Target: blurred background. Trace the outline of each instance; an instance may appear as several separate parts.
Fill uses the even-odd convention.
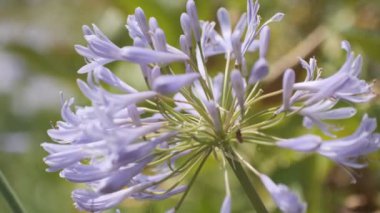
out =
[[[64,97],[75,97],[78,104],[86,104],[87,100],[80,93],[75,83],[77,78],[84,78],[75,72],[86,62],[74,52],[73,44],[85,44],[82,36],[81,25],[95,23],[118,45],[132,44],[124,25],[127,15],[132,13],[137,6],[142,7],[148,17],[153,16],[157,18],[161,27],[165,30],[169,43],[177,46],[180,33],[179,17],[184,8],[185,0],[65,0],[0,0],[0,168],[21,200],[27,212],[66,212],[78,212],[73,206],[70,194],[73,187],[81,187],[61,179],[57,173],[46,173],[42,158],[47,154],[40,148],[40,142],[49,141],[46,131],[60,118],[60,96],[58,92],[63,91]],[[271,24],[272,34],[269,55],[271,73],[265,84],[265,91],[271,91],[281,87],[281,74],[286,67],[294,67],[302,80],[302,73],[297,62],[297,57],[308,57],[316,56],[320,67],[324,67],[324,75],[328,75],[337,70],[344,61],[346,55],[340,48],[340,40],[349,40],[355,52],[363,55],[364,61],[362,77],[367,80],[380,79],[380,0],[278,0],[266,1],[262,0],[260,13],[264,20],[268,19],[276,12],[284,12],[286,16],[283,22]],[[260,170],[269,174],[277,182],[285,183],[298,192],[308,203],[310,212],[380,212],[380,152],[368,156],[369,168],[353,172],[357,180],[357,184],[351,184],[351,177],[344,169],[317,155],[304,155],[277,149],[257,148],[249,144],[241,146],[245,151],[245,156]],[[183,206],[180,212],[218,212],[224,196],[222,172],[212,159],[200,175]],[[246,1],[242,0],[197,0],[201,20],[215,20],[216,9],[223,6],[230,10],[233,22],[245,11]],[[120,206],[121,212],[163,212],[179,201],[177,196],[162,202],[141,202],[127,201]],[[353,132],[365,112],[380,119],[380,102],[377,97],[372,103],[356,106],[360,109],[354,118],[335,124],[346,128],[338,134],[344,136]],[[231,172],[233,212],[252,212],[250,204],[239,184]],[[142,86],[137,68],[127,64],[112,64],[112,69],[122,74],[127,81],[138,88]],[[275,131],[282,136],[300,135],[306,132],[300,125],[300,119],[294,119],[280,125]],[[261,185],[253,178],[269,209],[276,211],[273,203]],[[10,212],[10,208],[0,195],[0,212]],[[271,99],[266,105],[278,104],[280,100]],[[375,91],[380,92],[379,84],[375,83]],[[312,132],[320,133],[313,128]]]

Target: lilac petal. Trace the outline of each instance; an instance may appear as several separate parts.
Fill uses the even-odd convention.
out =
[[[142,43],[146,43],[148,42],[138,23],[137,24],[136,16],[134,15],[129,15],[127,18],[127,22],[126,27],[129,33],[130,39],[131,37],[134,41],[137,39],[145,41]]]
[[[267,61],[263,58],[259,58],[252,68],[251,73],[249,79],[249,84],[254,84],[261,80],[265,77],[266,77],[269,71],[269,69]]]
[[[371,153],[380,149],[380,134],[374,133],[373,132],[376,128],[376,119],[370,118],[365,114],[359,127],[355,132],[355,133],[347,137],[342,138],[334,140],[326,141],[322,143],[318,153],[331,159],[345,166],[353,168],[362,168],[367,166],[367,164],[359,162],[361,156]]]
[[[220,73],[216,75],[213,80],[213,92],[214,98],[217,103],[219,103],[222,91],[223,81],[224,77],[222,73]]]
[[[127,84],[110,71],[108,68],[101,66],[98,67],[94,69],[94,73],[96,78],[103,81],[108,84],[121,90],[129,93],[133,93],[137,92],[137,90]]]
[[[141,126],[140,112],[138,110],[136,106],[137,105],[132,104],[130,105],[128,105],[127,108],[129,117],[132,119],[133,123],[137,126]]]
[[[243,44],[243,53],[241,54],[245,55],[244,54],[253,41],[255,37],[256,31],[260,21],[257,14],[258,14],[259,6],[260,6],[257,1],[254,3],[253,4],[253,0],[247,0],[247,30],[245,38]]]
[[[306,203],[302,202],[298,196],[291,191],[290,191],[288,187],[282,184],[280,184],[276,185],[269,177],[263,174],[260,174],[260,178],[265,187],[268,191],[276,204],[281,211],[285,213],[302,213],[306,212],[307,207]]]
[[[283,17],[284,19],[285,14],[280,12],[277,13],[270,18],[266,23],[267,24],[271,22],[277,22],[282,21]]]
[[[309,129],[313,127],[313,125],[315,125],[326,135],[330,137],[337,137],[334,135],[330,132],[331,126],[323,122],[319,119],[315,118],[314,115],[309,115],[301,113],[304,117],[303,122],[303,126]]]
[[[241,43],[239,35],[236,33],[235,32],[232,36],[231,41],[233,52],[235,56],[237,64],[242,65],[243,65],[243,59]]]
[[[87,190],[83,190],[81,189],[73,191],[72,196],[74,200],[77,207],[84,210],[92,212],[102,211],[116,206],[125,199],[129,197],[134,193],[141,191],[148,187],[152,183],[142,183],[137,185],[136,185],[123,190],[118,191],[113,193],[103,195]]]
[[[123,47],[121,51],[122,58],[125,60],[140,64],[159,63],[169,63],[177,61],[184,61],[189,59],[187,55],[183,53],[184,54],[175,54],[166,52],[156,51],[144,48],[138,47]]]
[[[159,28],[159,26],[156,18],[152,17],[149,18],[149,23],[150,31],[152,32],[157,31],[155,30]]]
[[[88,48],[97,56],[102,58],[120,60],[122,56],[121,55],[121,49],[109,40],[103,40],[98,37],[94,35],[87,35],[89,36],[85,36],[89,46]]]
[[[153,140],[148,143],[149,142],[143,142],[135,144],[129,145],[128,146],[128,147],[123,150],[116,150],[118,151],[118,155],[114,161],[114,164],[119,164],[120,166],[135,162],[147,157],[153,150],[156,146],[164,142],[175,135],[177,133],[175,132],[171,132],[173,133],[168,133]]]
[[[349,77],[347,74],[341,73],[343,74],[338,75],[332,79],[328,79],[331,80],[327,83],[323,85],[319,85],[319,91],[315,93],[312,97],[305,102],[306,105],[310,105],[319,101],[323,99],[328,98],[332,95],[337,91],[342,88],[348,83],[349,83],[350,78]]]
[[[296,151],[305,152],[310,152],[314,151],[319,148],[320,144],[321,144],[322,140],[320,137],[313,135],[306,135],[299,137],[285,140],[277,142],[276,145],[280,147],[285,148],[291,149]]]
[[[82,133],[77,129],[49,129],[47,132],[49,136],[50,137],[55,140],[60,142],[61,143],[69,143],[74,141],[79,138]]]
[[[107,59],[101,58],[90,62],[82,67],[77,71],[80,74],[82,74],[90,72],[96,68],[112,62],[115,60],[111,59]]]
[[[197,79],[201,76],[200,75],[196,73],[186,73],[188,74],[174,75],[162,75],[156,78],[153,83],[152,87],[154,91],[156,91],[161,94],[170,94],[177,93],[180,89],[191,84]]]
[[[92,24],[92,27],[95,35],[101,39],[105,41],[110,41],[108,37],[94,24]]]
[[[352,52],[351,51],[351,46],[349,42],[345,40],[344,39],[341,43],[341,45],[342,49],[343,49],[348,53]]]
[[[224,199],[223,203],[220,210],[220,213],[230,213],[231,211],[231,197],[230,195],[226,195]]]
[[[165,35],[162,29],[158,28],[159,29],[156,29],[153,35],[153,44],[155,49],[159,51],[166,52],[167,50],[167,44]]]
[[[198,15],[197,10],[195,4],[193,0],[188,0],[186,6],[187,12],[190,18],[192,30],[193,30],[194,35],[196,42],[199,42],[201,37],[201,33],[200,28]]]
[[[226,41],[230,40],[231,34],[231,24],[228,12],[225,8],[220,8],[217,12],[217,16],[223,37]]]
[[[97,56],[97,55],[93,53],[90,49],[81,45],[74,45],[74,47],[77,53],[82,56],[88,58],[96,58]]]
[[[55,153],[49,155],[43,159],[44,161],[50,168],[47,169],[47,171],[52,172],[54,172],[69,166],[81,160],[87,156],[87,153],[80,149],[73,149],[71,150],[63,151]]]
[[[110,193],[120,190],[128,184],[134,176],[141,172],[148,162],[149,163],[152,159],[152,157],[150,157],[129,167],[121,169],[107,178],[106,180],[102,181],[98,187],[97,186],[97,191],[103,194]]]
[[[268,51],[270,36],[270,30],[268,26],[264,26],[260,33],[260,57],[262,58],[266,57],[267,51]]]
[[[190,51],[189,42],[187,40],[185,35],[181,35],[180,38],[180,42],[181,50],[189,56],[190,55]]]
[[[248,45],[247,51],[252,52],[257,52],[255,51],[259,50],[260,46],[260,41],[258,40],[253,40],[250,45],[249,47]]]
[[[41,144],[41,147],[50,154],[56,153],[64,151],[72,150],[73,148],[73,146],[61,144],[57,144],[49,143],[46,142]]]
[[[291,69],[287,69],[285,72],[283,79],[283,108],[284,110],[288,110],[290,107],[290,99],[292,95],[293,90],[293,86],[295,82],[295,74],[294,70]]]
[[[189,15],[185,13],[182,13],[181,18],[180,16],[180,21],[182,29],[183,30],[186,41],[186,43],[190,48],[192,45],[191,28],[191,23]]]
[[[94,33],[89,26],[85,25],[83,25],[82,28],[83,34],[86,35],[93,35]]]
[[[322,120],[327,120],[344,119],[349,118],[355,115],[357,111],[355,108],[351,107],[342,107],[344,108],[340,108],[327,111],[323,112],[317,113],[318,118]]]
[[[220,113],[218,107],[217,109],[217,104],[213,101],[204,101],[204,103],[211,118],[214,124],[217,131],[220,132],[222,131],[222,125],[220,119]]]
[[[70,108],[71,106],[74,102],[74,98],[71,98],[63,104],[61,111],[62,119],[65,121],[74,125],[79,125],[80,123],[80,119],[72,112]]]
[[[160,76],[161,76],[161,68],[158,66],[154,66],[152,70],[151,68],[149,75],[148,76],[149,83],[151,87],[153,86],[153,82]]]
[[[80,79],[77,79],[77,83],[81,91],[87,98],[91,100],[95,100],[99,99],[97,92],[96,90],[95,92],[95,89],[89,87],[85,82]]]
[[[128,144],[134,141],[138,138],[150,133],[156,131],[162,127],[162,124],[160,123],[153,123],[155,124],[151,124],[134,128],[126,128],[121,132],[119,134],[120,137],[125,139],[124,140],[123,143]]]
[[[231,82],[233,90],[236,96],[240,107],[242,111],[244,111],[245,93],[245,84],[244,79],[239,70],[233,70],[231,73]]]
[[[355,59],[352,65],[351,72],[349,73],[353,76],[358,77],[360,73],[362,67],[363,61],[362,56],[360,55],[358,55]]]
[[[147,21],[143,10],[139,7],[135,9],[135,18],[142,33],[144,34],[146,40],[147,38],[148,42],[150,37],[148,32],[149,30],[149,29],[147,25]]]
[[[107,93],[104,91],[100,90],[97,88],[90,88],[86,83],[79,79],[78,78],[77,82],[82,92],[86,97],[95,102],[101,101],[103,102],[106,100],[103,100],[101,96],[106,96],[104,97],[107,101],[111,101],[113,104],[122,106],[126,106],[131,104],[135,104],[153,97],[157,95],[157,93],[153,91],[146,91],[128,94],[123,95]]]
[[[299,60],[301,64],[302,67],[307,71],[307,75],[305,79],[305,81],[309,81],[313,79],[314,77],[314,72],[317,66],[317,62],[314,58],[310,58],[309,63],[308,63],[304,60],[301,58]]]
[[[347,138],[351,139],[353,137],[357,137],[358,136],[364,132],[372,132],[376,130],[377,126],[377,122],[375,118],[369,118],[367,114],[365,114],[362,119],[359,127],[355,132],[352,137],[347,137],[346,136],[346,140]]]
[[[234,29],[234,33],[232,34],[236,34],[240,36],[238,36],[240,39],[245,30],[247,23],[247,16],[245,12],[244,14],[242,14],[236,25]]]
[[[64,169],[60,172],[60,177],[67,179],[69,181],[77,183],[84,183],[96,181],[107,177],[111,174],[111,171],[102,167],[98,165],[85,165],[78,163]]]

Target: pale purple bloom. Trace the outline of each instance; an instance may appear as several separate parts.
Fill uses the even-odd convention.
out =
[[[284,14],[276,14],[259,28],[260,20],[258,13],[259,5],[257,1],[254,4],[252,0],[247,0],[247,14],[243,14],[240,18],[234,29],[232,29],[232,25],[227,10],[223,8],[220,8],[217,13],[218,20],[222,34],[220,34],[214,30],[215,22],[202,22],[202,37],[201,42],[205,57],[221,54],[233,54],[239,65],[245,66],[245,61],[244,56],[247,51],[253,52],[257,50],[260,45],[261,56],[265,58],[269,39],[269,33],[267,25],[271,22],[276,21],[280,21],[283,15]],[[260,41],[257,39],[258,33],[262,30],[261,36]]]
[[[264,58],[261,58],[257,60],[252,69],[250,75],[248,83],[250,84],[254,84],[266,77],[268,75],[269,71],[268,63],[267,62]]]
[[[371,89],[372,85],[367,84],[366,82],[358,78],[362,63],[362,59],[360,55],[354,59],[354,55],[351,51],[348,41],[342,41],[342,47],[347,53],[346,61],[338,71],[333,75],[324,79],[321,78],[321,74],[318,70],[316,60],[312,57],[308,63],[300,58],[300,63],[307,73],[305,81],[293,84],[294,93],[292,96],[290,90],[284,89],[284,91],[289,91],[283,93],[283,106],[277,111],[295,111],[304,117],[303,125],[308,128],[316,126],[323,131],[326,135],[334,137],[330,130],[337,130],[339,129],[322,121],[327,120],[333,120],[350,118],[356,114],[355,108],[351,107],[344,107],[336,109],[333,108],[339,100],[343,100],[356,103],[370,101],[374,96]],[[303,104],[299,107],[297,103]],[[285,80],[286,75],[284,75],[284,86]]]
[[[115,207],[124,200],[161,200],[186,191],[188,187],[182,183],[195,165],[202,165],[211,152],[221,152],[225,169],[226,195],[219,212],[226,213],[231,212],[231,198],[225,162],[233,154],[256,175],[258,175],[280,210],[286,213],[301,213],[306,211],[306,204],[284,185],[275,183],[267,176],[260,173],[240,156],[233,147],[244,140],[261,145],[269,144],[305,153],[314,152],[326,157],[345,167],[356,168],[366,167],[361,157],[380,149],[380,134],[374,133],[377,120],[364,116],[361,125],[352,136],[323,141],[319,136],[308,134],[298,137],[276,141],[276,137],[263,130],[295,113],[303,116],[303,125],[308,128],[316,125],[327,135],[334,136],[330,131],[335,129],[324,121],[351,118],[357,111],[353,106],[334,108],[341,100],[356,103],[369,101],[374,96],[370,85],[358,78],[363,61],[360,55],[355,57],[348,42],[344,41],[341,46],[347,53],[346,61],[333,76],[322,78],[315,59],[311,58],[309,63],[300,59],[301,66],[307,71],[305,81],[296,83],[295,71],[287,69],[283,77],[282,106],[260,110],[255,104],[263,99],[280,94],[281,90],[263,95],[258,83],[269,74],[269,65],[266,56],[269,48],[270,34],[268,23],[281,20],[284,15],[278,12],[262,25],[258,11],[260,6],[257,1],[247,0],[247,13],[242,15],[233,28],[228,10],[222,8],[218,10],[217,16],[220,32],[215,31],[216,22],[200,21],[194,0],[187,0],[186,13],[181,14],[180,21],[183,32],[179,39],[181,50],[167,43],[166,35],[154,17],[146,17],[141,7],[136,9],[134,15],[128,16],[126,26],[134,45],[118,47],[96,26],[84,26],[83,31],[87,46],[75,45],[76,51],[85,58],[87,64],[78,71],[87,75],[87,79],[77,81],[80,90],[90,100],[90,105],[73,109],[74,99],[62,100],[61,119],[47,133],[55,143],[44,142],[41,146],[49,153],[44,159],[49,172],[59,171],[60,177],[72,182],[86,184],[87,188],[74,190],[72,196],[78,209],[94,212],[98,212]],[[130,86],[105,66],[114,61],[134,63],[140,68],[146,84],[146,91],[140,91]],[[214,70],[207,64],[209,57],[223,53],[227,60],[225,72],[210,76]],[[246,51],[259,53],[248,74],[245,55]],[[290,112],[281,116],[275,116],[283,111]],[[181,66],[183,74],[175,74]],[[178,211],[178,205],[168,212]],[[170,64],[174,62],[178,62],[175,67]]]
[[[263,28],[261,28],[257,29],[260,24],[260,16],[258,15],[258,11],[260,6],[257,0],[254,4],[252,0],[247,0],[247,30],[243,44],[243,50],[242,54],[244,55],[246,51],[251,49],[253,45],[254,47],[255,37],[257,36],[258,30]],[[276,14],[263,24],[262,27],[266,26],[267,25],[272,22],[276,22],[281,21],[284,15],[283,13],[276,13]]]
[[[346,61],[342,66],[338,72],[328,78],[312,80],[298,83],[294,84],[294,89],[303,91],[306,93],[301,97],[307,98],[305,104],[310,105],[322,100],[330,98],[341,99],[356,103],[365,102],[371,100],[374,96],[371,89],[371,85],[369,85],[364,81],[357,78],[360,73],[361,65],[361,58],[360,54],[355,60],[354,55],[351,50],[347,41],[342,41],[342,46],[347,52],[347,57]]]
[[[111,193],[107,194],[100,194],[89,190],[85,190],[81,189],[73,191],[72,196],[75,201],[75,204],[78,208],[89,211],[94,212],[102,211],[113,207],[117,205],[122,201],[128,197],[130,197],[135,193],[139,191],[143,190],[153,184],[148,182],[146,183],[141,183],[126,189]]]
[[[167,47],[166,38],[163,30],[158,28],[158,29],[155,30],[152,37],[153,39],[153,45],[156,50],[165,52],[166,50],[167,52]]]
[[[103,82],[120,90],[127,93],[134,93],[138,92],[137,90],[127,84],[119,78],[107,68],[103,66],[97,66],[93,71],[93,75],[98,84],[100,80],[101,81],[104,81]]]
[[[157,63],[169,63],[177,61],[183,61],[188,60],[188,56],[184,53],[178,54],[178,52],[176,53],[172,53],[160,51],[156,51],[144,48],[136,47],[124,47],[122,50],[122,56],[125,60],[140,64]]]
[[[245,74],[246,70],[246,66],[244,56],[243,56],[241,51],[242,47],[241,44],[242,46],[240,39],[240,35],[237,35],[237,33],[234,33],[231,38],[231,43],[233,52],[236,60],[236,64],[242,66],[242,69]]]
[[[152,86],[153,90],[154,90],[161,94],[172,94],[176,93],[183,87],[187,86],[191,84],[197,79],[199,78],[199,74],[195,73],[187,73],[189,74],[175,75],[162,75],[156,78],[153,82]]]
[[[267,176],[263,174],[260,174],[260,178],[265,187],[280,210],[285,213],[302,213],[306,212],[307,204],[300,200],[300,199],[294,192],[290,191],[288,187],[282,184],[276,184]]]
[[[284,110],[288,110],[290,107],[290,100],[293,90],[293,86],[295,82],[295,74],[294,70],[290,69],[287,69],[284,74],[283,81],[283,108]]]
[[[180,42],[181,50],[189,56],[190,54],[190,48],[189,43],[188,43],[185,35],[181,35],[180,38]]]
[[[305,135],[300,137],[283,140],[276,143],[277,146],[284,148],[291,149],[296,151],[305,152],[309,152],[316,151],[319,147],[322,141],[323,140],[319,137],[314,135]]]
[[[246,84],[244,79],[239,70],[233,70],[231,73],[231,82],[233,90],[238,101],[238,103],[242,111],[244,111],[245,93],[245,88]]]
[[[362,168],[368,165],[359,161],[360,157],[376,151],[380,149],[380,134],[373,133],[377,126],[376,119],[370,118],[365,114],[362,119],[361,123],[358,129],[351,135],[347,137],[323,142],[320,147],[318,153],[327,157],[333,160],[342,165],[353,168]]]
[[[260,57],[262,58],[266,57],[269,45],[270,35],[270,30],[268,26],[264,26],[260,33]]]
[[[135,19],[139,27],[139,28],[147,41],[151,41],[150,39],[149,32],[149,28],[147,24],[147,20],[143,10],[139,7],[135,9]]]
[[[228,11],[224,8],[220,8],[217,12],[217,16],[221,30],[222,35],[224,39],[224,40],[228,42],[231,38],[231,32],[232,34],[231,28],[231,24]],[[227,49],[231,50],[231,47],[227,47]]]
[[[222,126],[221,120],[220,117],[220,113],[217,105],[218,104],[213,101],[205,101],[204,103],[214,125],[215,125],[216,131],[221,132],[223,127]]]
[[[360,162],[360,157],[376,151],[380,149],[380,134],[373,133],[377,126],[376,119],[370,118],[365,114],[358,129],[351,135],[343,138],[321,141],[320,137],[312,135],[307,135],[296,138],[284,140],[277,142],[277,146],[303,152],[309,152],[314,151],[344,166],[354,168],[362,168],[367,166],[368,164]]]
[[[254,0],[247,0],[247,30],[245,38],[243,44],[243,53],[247,50],[248,50],[250,45],[253,43],[257,29],[260,23],[260,19],[258,15],[258,11],[260,6],[257,0],[254,4],[253,1]]]
[[[344,107],[333,109],[337,102],[329,100],[325,100],[312,105],[298,110],[300,115],[304,116],[303,125],[307,128],[311,128],[314,126],[316,126],[323,131],[326,135],[331,136],[335,136],[329,131],[338,129],[322,121],[324,120],[331,120],[346,119],[351,117],[356,114],[356,109],[352,107]],[[296,106],[292,108],[296,111]]]
[[[190,24],[195,38],[196,42],[199,42],[201,37],[201,32],[200,25],[199,21],[198,14],[195,4],[193,0],[188,0],[186,5],[187,13],[189,16],[190,20]]]
[[[186,13],[182,13],[180,19],[181,26],[184,33],[184,41],[181,43],[187,44],[185,45],[189,48],[192,47],[192,42],[191,25],[191,21],[189,15]]]
[[[309,63],[304,60],[301,57],[299,60],[301,65],[306,71],[306,75],[305,81],[309,81],[313,79],[317,68],[317,62],[315,58],[311,58],[309,59]]]

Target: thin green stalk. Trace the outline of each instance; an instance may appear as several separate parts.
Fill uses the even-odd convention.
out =
[[[278,95],[282,94],[283,92],[282,88],[281,90],[279,90],[269,93],[263,95],[257,98],[250,100],[247,104],[248,106],[252,105],[252,104],[262,100],[268,98]]]
[[[19,200],[17,196],[11,187],[1,170],[0,171],[0,191],[4,197],[8,204],[11,208],[14,213],[24,213],[25,211]]]
[[[202,160],[191,180],[188,185],[186,190],[182,196],[180,200],[175,207],[175,211],[179,211],[178,210],[181,206],[184,200],[189,192],[192,185],[195,181],[195,180],[200,172],[210,153],[211,153],[211,149],[210,149]]]
[[[225,156],[228,161],[233,171],[238,179],[244,190],[251,203],[256,211],[256,212],[261,213],[268,213],[268,212],[257,192],[251,183],[240,162],[234,159],[236,159],[237,158],[234,152],[230,149],[228,150],[231,152],[227,153],[232,156]]]

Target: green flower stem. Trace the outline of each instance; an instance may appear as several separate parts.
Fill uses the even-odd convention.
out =
[[[178,210],[182,204],[187,195],[188,194],[191,187],[195,181],[195,180],[200,172],[203,166],[206,161],[212,150],[210,148],[209,150],[203,158],[200,164],[195,172],[195,173],[189,183],[186,190],[182,196],[180,200],[175,207],[175,210],[178,211]]]
[[[268,212],[257,192],[251,183],[240,162],[233,159],[237,159],[237,157],[233,151],[232,149],[229,149],[226,158],[228,161],[233,171],[238,179],[244,190],[254,208],[255,208],[256,212],[261,213],[266,213]]]
[[[0,191],[11,208],[14,213],[24,213],[25,211],[20,202],[14,191],[13,191],[11,187],[1,170],[0,171]]]

